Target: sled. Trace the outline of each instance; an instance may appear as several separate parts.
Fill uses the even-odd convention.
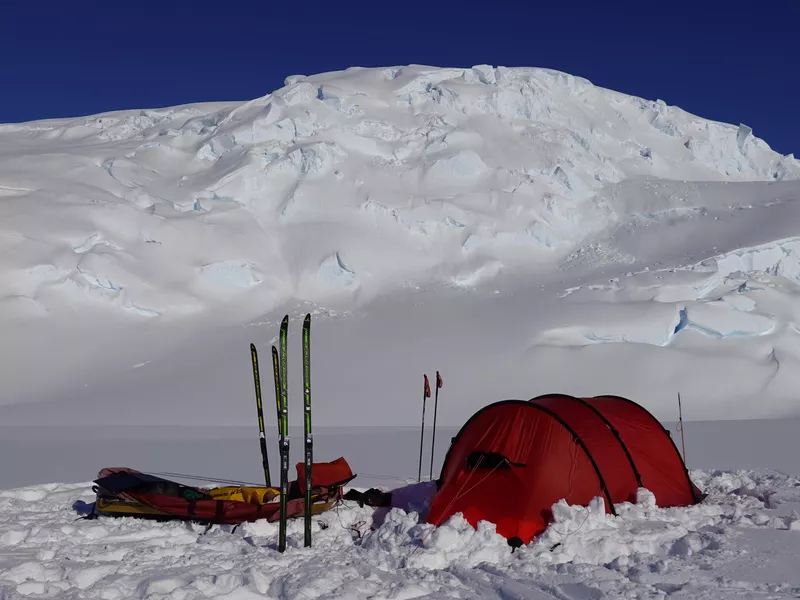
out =
[[[262,519],[278,521],[280,509],[280,489],[268,487],[228,486],[213,488],[203,488],[188,486],[166,479],[124,467],[102,469],[94,483],[96,501],[92,516],[131,517],[161,520],[183,520],[211,524],[235,524]],[[355,477],[344,457],[329,463],[314,463],[312,467],[312,515],[328,511],[342,499],[342,487]],[[297,464],[298,479],[290,485],[287,501],[287,516],[290,518],[304,516],[304,465]]]

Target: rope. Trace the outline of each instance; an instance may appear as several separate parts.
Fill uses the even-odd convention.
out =
[[[179,473],[165,472],[146,472],[146,474],[167,477],[176,477],[186,479],[201,481],[205,481],[217,483],[224,483],[254,487],[266,487],[262,484],[243,481],[202,476],[191,475]]]
[[[461,497],[460,495],[464,488],[467,484],[475,472],[479,467],[485,455],[481,454],[472,470],[470,472],[466,479],[457,493],[447,506],[443,512],[443,514],[446,514],[457,500]],[[438,527],[441,524],[437,522],[434,525]]]
[[[551,551],[559,544],[563,544],[567,538],[577,533],[581,529],[588,519],[590,515],[590,510],[586,507],[582,507],[586,514],[583,521],[581,523],[578,528],[573,531],[568,533],[564,533],[555,528],[555,526],[551,525],[550,528],[557,533],[562,536],[562,540],[552,547]]]
[[[500,465],[500,461],[479,481],[467,490],[465,492],[464,489],[473,475],[477,470],[484,457],[482,454],[456,494],[447,506],[443,512],[443,515],[448,513],[457,500],[461,498],[484,482]],[[422,539],[419,546],[417,546],[411,553],[412,556],[423,547],[425,542],[435,529],[440,525],[441,519],[434,526]]]
[[[148,471],[147,474],[164,477],[176,477],[189,480],[213,482],[253,487],[265,487],[263,483],[256,483],[248,481],[244,481],[195,475],[171,472],[152,472]],[[361,472],[360,475],[367,478],[380,480],[404,482],[411,481],[414,477],[406,476],[373,474]]]
[[[576,469],[577,460],[578,454],[578,447],[577,440],[573,437],[572,444],[573,452],[571,466],[570,468],[569,485],[567,497],[571,496],[573,489],[574,477]]]
[[[391,475],[382,475],[360,472],[359,474],[364,477],[367,477],[373,479],[378,479],[394,481],[399,481],[404,482],[413,480],[413,477],[406,477]],[[418,483],[415,480],[414,483]]]
[[[335,514],[338,521],[343,530],[357,533],[357,539],[352,540],[355,542],[361,542],[363,536],[360,527],[368,524],[365,521],[361,520],[348,526],[343,523],[340,511],[342,505],[340,501],[333,506],[332,510]]]
[[[499,467],[501,463],[499,461],[483,478],[467,490],[462,493],[460,493],[454,498],[453,503],[470,492],[474,489],[484,481]]]
[[[577,533],[583,526],[589,518],[590,512],[588,508],[583,507],[586,513],[584,518],[579,527],[573,531],[568,533],[564,533],[556,529],[554,525],[550,525],[550,529],[562,536],[562,540],[553,546],[551,548],[551,552],[557,546],[564,543],[567,538]],[[576,469],[578,450],[577,452],[578,445],[576,439],[573,438],[573,458],[570,470],[569,487],[567,498],[571,496],[573,489],[574,476]]]

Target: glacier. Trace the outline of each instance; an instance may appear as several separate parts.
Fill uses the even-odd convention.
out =
[[[547,69],[493,67],[449,68],[409,65],[287,77],[283,88],[247,102],[205,103],[0,126],[0,319],[4,328],[0,418],[6,423],[142,423],[242,424],[249,420],[248,342],[270,343],[279,315],[312,312],[321,319],[317,385],[329,394],[331,407],[319,409],[321,422],[335,426],[346,417],[332,407],[342,403],[365,423],[412,424],[407,405],[422,370],[447,369],[457,404],[441,418],[453,425],[490,400],[552,392],[629,394],[659,415],[672,416],[674,395],[681,390],[696,418],[796,415],[792,394],[800,382],[790,367],[800,360],[797,310],[800,161],[773,151],[745,125],[713,122],[664,103],[601,88],[582,78]]]

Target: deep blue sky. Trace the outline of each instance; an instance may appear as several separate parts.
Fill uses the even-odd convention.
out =
[[[355,66],[383,66],[415,63],[442,66],[469,66],[476,64],[549,67],[584,77],[596,84],[650,99],[659,98],[706,118],[749,125],[778,152],[800,154],[800,0],[780,0],[742,4],[713,0],[635,1],[474,1],[292,0],[230,1],[6,0],[0,4],[0,123],[85,114],[125,108],[146,108],[210,100],[246,100],[280,88],[286,75],[315,73]]]

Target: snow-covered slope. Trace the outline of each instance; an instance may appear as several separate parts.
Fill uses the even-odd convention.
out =
[[[262,308],[291,297],[322,300],[343,289],[370,296],[392,286],[452,278],[463,283],[490,276],[511,262],[546,260],[575,247],[589,236],[637,213],[687,209],[683,197],[617,200],[609,193],[620,182],[643,176],[685,181],[774,181],[800,178],[799,162],[773,153],[746,129],[705,121],[659,102],[648,102],[592,86],[587,81],[556,72],[530,69],[437,69],[410,67],[389,69],[359,69],[313,77],[289,77],[287,86],[271,95],[240,105],[205,105],[6,126],[0,130],[4,255],[15,257],[2,263],[3,303],[11,310],[57,311],[64,299],[97,302],[145,315],[199,311],[218,300],[257,289]]]
[[[323,422],[415,423],[419,373],[441,367],[457,405],[442,417],[455,424],[489,400],[551,392],[629,394],[657,412],[671,406],[675,390],[683,390],[697,419],[795,413],[800,336],[795,299],[800,278],[800,162],[773,152],[747,128],[706,121],[676,108],[599,88],[582,79],[543,69],[501,68],[443,69],[413,66],[289,77],[284,88],[252,102],[198,105],[0,126],[0,317],[4,326],[1,413],[7,422],[246,422],[250,414],[247,341],[258,340],[265,351],[281,312],[315,311],[319,320],[315,374]]]

